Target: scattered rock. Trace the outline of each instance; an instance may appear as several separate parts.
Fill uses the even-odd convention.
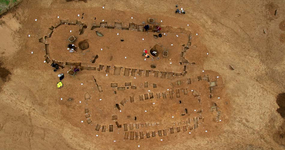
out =
[[[229,68],[232,70],[234,70],[234,67],[231,65],[229,65]]]
[[[102,37],[104,36],[101,32],[97,31],[96,32],[97,36]]]
[[[68,98],[68,101],[73,101],[75,99],[72,98]]]

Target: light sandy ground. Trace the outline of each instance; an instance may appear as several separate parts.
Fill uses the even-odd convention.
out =
[[[285,149],[278,143],[284,142],[281,129],[283,120],[277,112],[276,96],[284,91],[285,50],[284,33],[279,26],[285,17],[285,2],[281,0],[269,1],[254,0],[250,1],[225,1],[221,0],[211,1],[173,1],[169,0],[161,1],[104,1],[74,2],[66,3],[62,0],[45,0],[39,1],[25,0],[17,8],[1,18],[0,23],[0,58],[4,67],[12,73],[8,82],[0,81],[0,108],[0,149],[137,149],[140,144],[140,149]],[[68,88],[60,90],[55,89],[55,85],[58,80],[57,73],[53,72],[50,66],[43,63],[44,57],[43,45],[38,43],[38,39],[47,33],[50,26],[57,22],[57,15],[63,18],[74,19],[82,12],[86,12],[86,20],[96,17],[101,20],[106,18],[113,21],[116,16],[119,21],[128,22],[130,17],[142,17],[134,21],[140,22],[150,16],[169,20],[164,24],[176,24],[181,27],[185,21],[196,26],[199,34],[200,42],[207,47],[209,54],[202,68],[220,74],[224,86],[225,98],[230,104],[228,108],[224,108],[227,120],[221,126],[217,125],[217,133],[213,125],[207,134],[199,132],[192,136],[181,134],[175,134],[161,142],[159,138],[134,141],[118,139],[115,144],[112,139],[123,136],[114,136],[110,134],[96,136],[95,129],[79,122],[83,116],[84,106],[59,102],[60,97],[68,98]],[[93,85],[92,79],[78,76],[73,83],[78,85],[82,82]],[[186,9],[185,15],[174,14],[176,4]],[[73,90],[78,90],[78,95],[84,95],[77,85]],[[276,17],[273,13],[275,9],[279,9]],[[229,65],[234,66],[235,70],[230,70]],[[124,79],[119,79],[119,83],[123,84]],[[171,22],[172,18],[179,22]],[[149,82],[163,82],[154,80]],[[101,10],[104,5],[106,10]],[[92,8],[96,13],[92,14]],[[37,18],[37,23],[33,20]],[[30,34],[30,38],[26,37]]]

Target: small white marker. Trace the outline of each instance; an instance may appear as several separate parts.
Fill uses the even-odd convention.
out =
[[[207,132],[207,130],[204,131]]]
[[[198,33],[196,33],[196,36],[198,36]]]
[[[141,39],[144,40],[144,38]]]
[[[173,46],[173,44],[170,45]]]
[[[172,64],[172,62],[169,63]]]
[[[146,61],[146,58],[143,60]]]
[[[219,76],[216,77],[219,78]]]
[[[28,35],[29,38],[31,35]]]
[[[59,18],[59,16],[56,17]]]
[[[120,112],[122,112],[121,109]]]
[[[83,85],[83,83],[80,84]]]
[[[169,89],[166,90],[169,91]]]
[[[116,140],[113,141],[116,142]]]
[[[81,101],[78,102],[81,103]]]
[[[144,111],[147,112],[147,110]]]
[[[101,101],[103,99],[98,99]]]
[[[191,132],[188,133],[191,134]]]
[[[218,120],[221,122],[223,120]]]
[[[116,34],[119,35],[119,33]]]
[[[124,58],[127,59],[127,57]]]
[[[43,62],[46,63],[46,61]]]
[[[63,100],[63,98],[60,99]]]
[[[133,78],[136,79],[136,77]]]
[[[220,99],[220,97],[217,98]]]
[[[186,25],[189,26],[189,24]]]
[[[147,91],[150,92],[150,90]]]
[[[133,17],[130,18],[133,19]]]
[[[166,33],[163,34],[166,35]]]
[[[104,20],[101,21],[104,22]]]
[[[155,104],[154,102],[153,105]]]
[[[108,76],[108,74],[105,75]]]
[[[191,90],[192,93],[194,90]]]
[[[196,109],[193,110],[196,112]]]
[[[103,48],[101,48],[101,51],[103,51]]]
[[[163,139],[159,140],[162,141],[163,141]]]
[[[179,37],[177,34],[176,37]]]
[[[95,136],[98,137],[98,135]]]
[[[85,122],[83,121],[82,119],[81,123]]]
[[[206,54],[209,55],[209,53]]]
[[[103,5],[102,9],[106,8],[104,7]]]
[[[174,118],[174,116],[171,117]]]
[[[33,51],[30,53],[33,54]]]
[[[204,70],[201,71],[204,72]]]
[[[162,19],[161,22],[163,22]]]
[[[72,31],[73,30],[70,30],[70,34]]]
[[[140,147],[140,145],[137,146]]]
[[[37,19],[34,20],[37,21]]]
[[[78,14],[78,17],[80,17],[80,14]]]

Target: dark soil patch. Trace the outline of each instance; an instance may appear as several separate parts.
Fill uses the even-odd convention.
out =
[[[276,102],[280,108],[277,109],[277,112],[282,116],[280,117],[285,118],[285,93],[282,93],[278,95],[276,99]]]
[[[9,70],[3,67],[2,68],[2,64],[0,61],[0,78],[5,82],[6,82],[8,81],[8,77],[11,73]]]
[[[11,73],[9,70],[3,67],[2,68],[2,64],[0,61],[0,93],[2,89],[2,85],[3,86],[5,82],[9,81],[9,76]]]
[[[281,22],[280,22],[279,26],[280,30],[285,31],[285,20]]]
[[[281,145],[285,146],[285,119],[282,124],[279,128],[276,133],[274,133],[273,137],[274,141]],[[276,102],[280,108],[277,109],[277,112],[282,116],[280,117],[285,118],[285,93],[281,93],[277,95]]]
[[[281,34],[280,37],[280,41],[281,43],[285,43],[285,34]]]
[[[281,126],[280,126],[278,130],[273,136],[273,138],[275,141],[276,142],[281,145],[285,146],[285,122],[284,120]]]

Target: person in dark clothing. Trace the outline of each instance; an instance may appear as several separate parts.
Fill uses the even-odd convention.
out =
[[[54,72],[55,72],[59,69],[59,65],[53,62],[51,65],[54,69],[55,67]]]
[[[80,72],[79,68],[74,68],[74,73],[78,72],[79,70]]]
[[[60,74],[59,78],[60,80],[60,81],[64,79],[64,74]]]
[[[150,25],[145,25],[144,27],[145,31],[148,31],[150,27],[148,26]]]
[[[68,48],[73,49],[75,49],[75,45],[73,44],[68,44]]]
[[[182,12],[178,9],[176,9],[175,13],[180,13]]]

